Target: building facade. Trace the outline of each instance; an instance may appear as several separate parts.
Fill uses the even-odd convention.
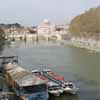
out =
[[[37,33],[41,35],[42,34],[50,34],[55,31],[55,25],[52,24],[46,19],[44,20],[43,21],[40,25],[38,25],[37,29]]]
[[[44,35],[47,34],[45,35],[52,34],[64,34],[62,33],[66,34],[68,31],[68,26],[66,25],[58,25],[52,24],[46,19],[44,20],[43,21],[40,25],[37,26],[37,33],[40,35]]]

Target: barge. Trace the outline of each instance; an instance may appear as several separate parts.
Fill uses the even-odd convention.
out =
[[[8,64],[4,64],[4,72],[6,81],[9,87],[12,88],[12,89],[15,93],[17,96],[19,100],[47,100],[48,98],[48,89],[46,81],[41,79],[34,75],[32,73],[21,67],[16,63],[6,63]]]

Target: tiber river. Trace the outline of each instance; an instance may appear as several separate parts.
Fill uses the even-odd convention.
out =
[[[18,43],[13,43],[10,45],[6,45],[4,46],[2,52],[1,50],[1,55],[15,55],[19,56],[19,63],[24,67],[31,70],[32,69],[40,69],[44,68],[51,69],[57,73],[60,74],[65,77],[66,80],[69,80],[75,82],[80,89],[78,94],[74,96],[75,95],[70,95],[64,94],[59,97],[55,97],[53,96],[48,100],[100,100],[100,55],[92,53],[86,50],[81,49],[68,46],[62,45],[58,43],[45,43],[47,42],[39,43],[30,43],[16,42]]]

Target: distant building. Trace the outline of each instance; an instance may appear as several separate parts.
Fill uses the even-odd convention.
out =
[[[30,33],[27,27],[25,28],[24,26],[23,28],[11,27],[12,28],[7,28],[4,30],[7,35],[14,35],[25,34],[29,34]]]
[[[58,25],[52,24],[46,19],[44,20],[43,21],[37,28],[37,33],[40,34],[63,34],[64,32],[64,34],[68,33],[68,25]]]
[[[62,24],[64,25],[56,25],[55,31],[56,30],[55,32],[61,34],[65,33],[66,35],[68,33],[68,29],[69,27],[70,26],[66,25]]]
[[[50,34],[55,31],[55,25],[52,24],[46,19],[44,20],[43,21],[37,28],[37,33],[40,34]]]
[[[31,35],[32,34],[37,34],[37,27],[35,26],[31,27],[28,27],[28,29]]]

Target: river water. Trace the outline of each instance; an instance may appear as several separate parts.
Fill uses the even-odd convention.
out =
[[[26,68],[30,70],[35,69],[42,69],[44,68],[51,69],[59,74],[60,74],[65,77],[66,80],[69,80],[75,82],[80,89],[78,94],[74,96],[75,95],[72,95],[64,94],[59,97],[57,97],[51,96],[49,100],[100,100],[100,77],[99,79],[100,71],[100,55],[92,53],[86,50],[81,49],[69,46],[62,45],[58,43],[42,42],[44,43],[33,43],[15,42],[17,43],[13,43],[10,45],[5,45],[3,49],[3,51],[1,51],[1,55],[15,55],[19,56],[19,64],[25,68]]]

